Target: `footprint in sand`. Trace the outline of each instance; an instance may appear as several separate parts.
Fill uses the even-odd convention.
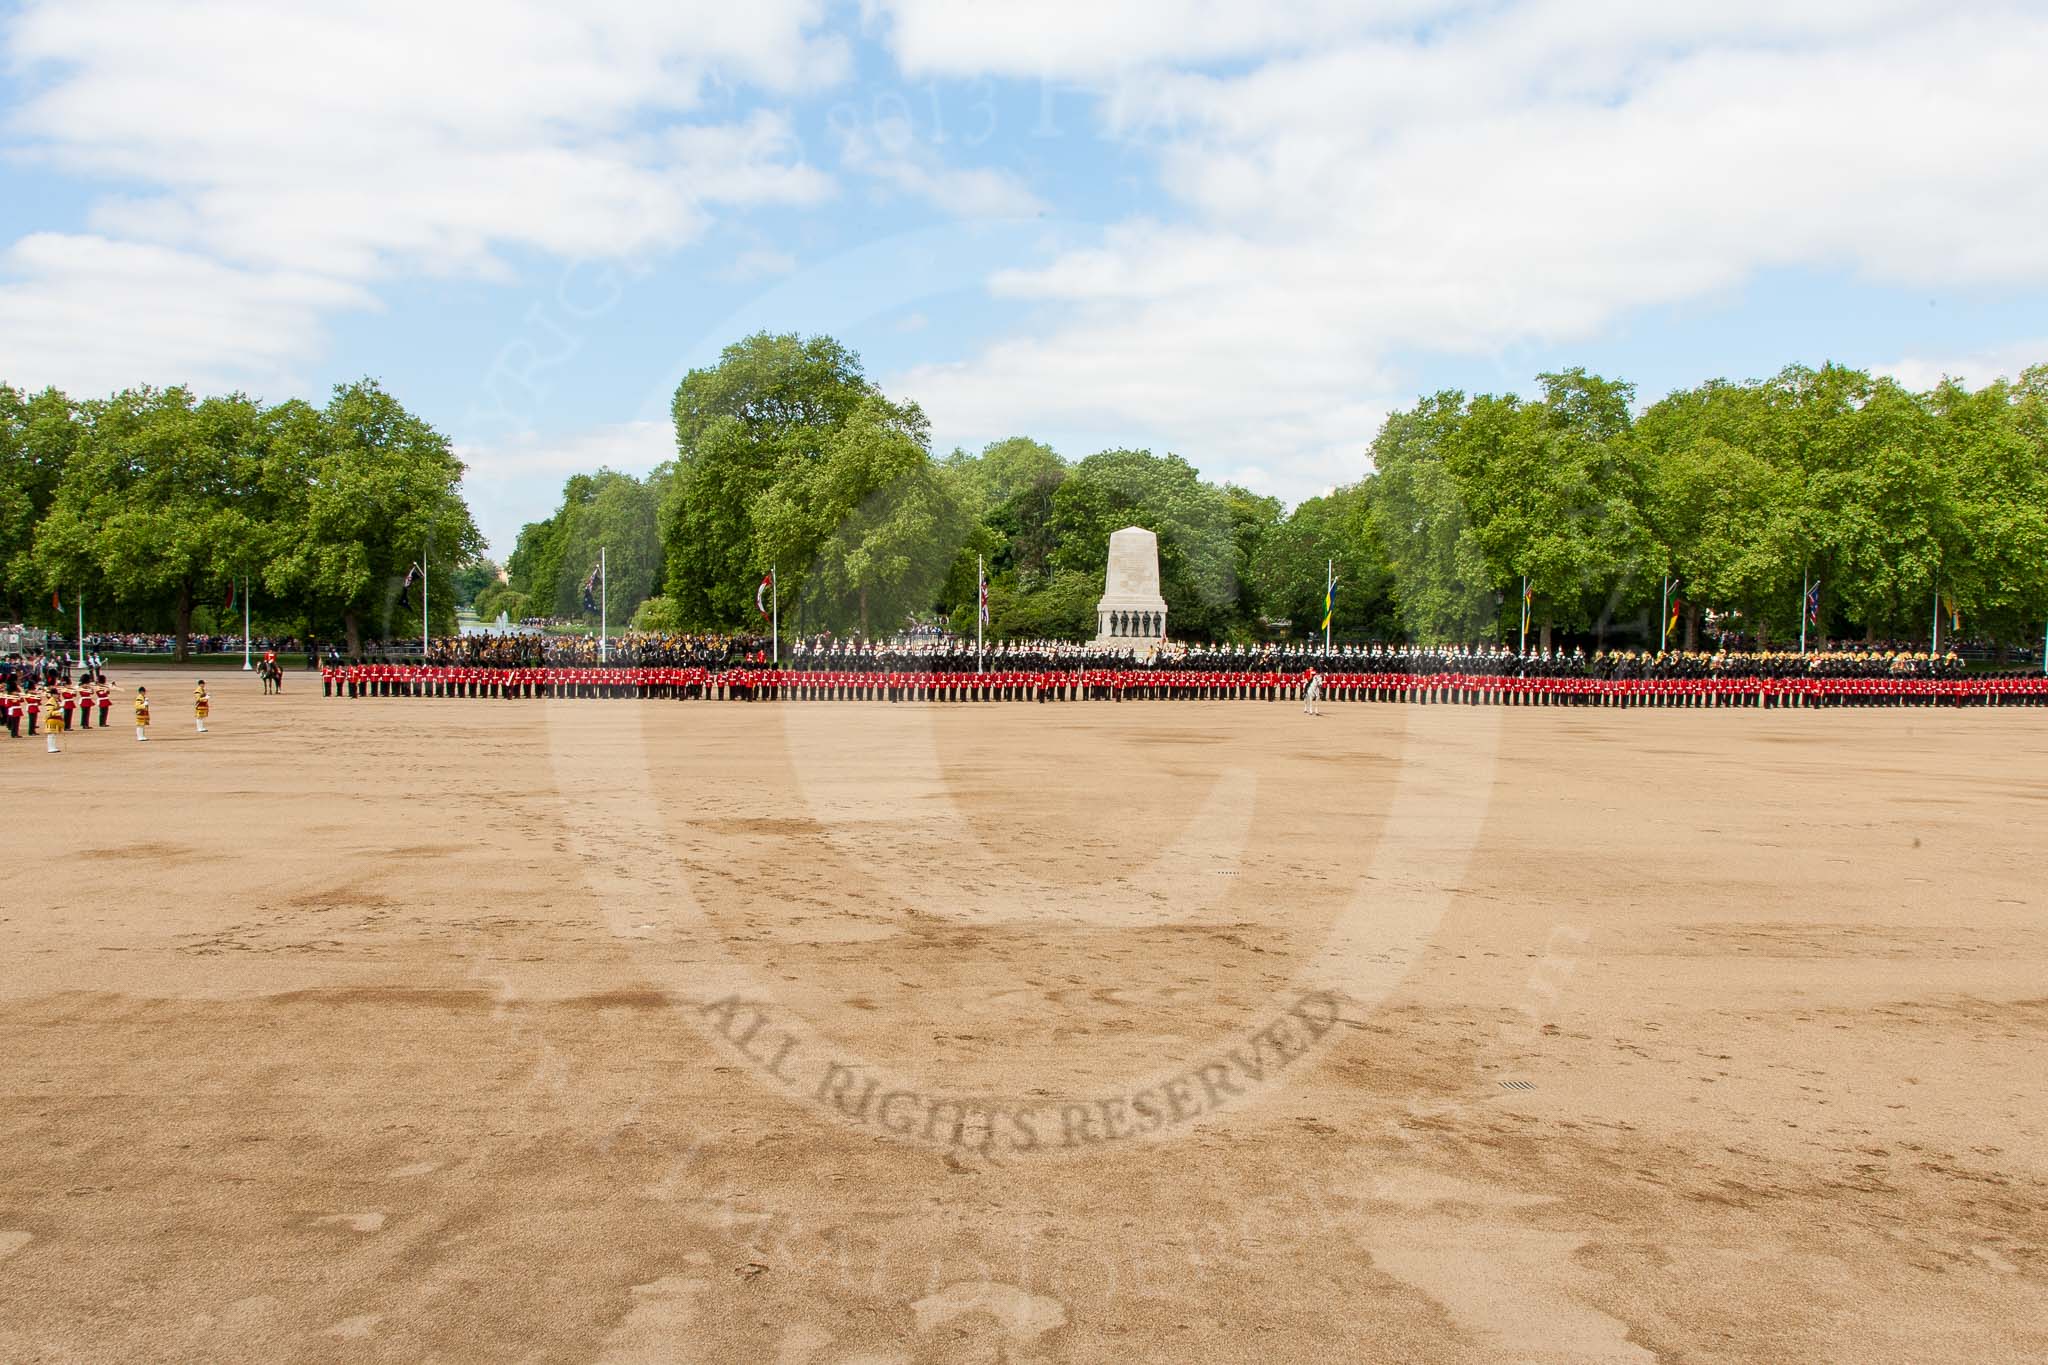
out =
[[[0,1230],[0,1258],[8,1257],[18,1252],[32,1240],[32,1234],[22,1230]]]
[[[373,1233],[379,1231],[385,1222],[386,1215],[380,1211],[341,1213],[319,1217],[313,1221],[316,1226],[343,1224],[358,1233]]]

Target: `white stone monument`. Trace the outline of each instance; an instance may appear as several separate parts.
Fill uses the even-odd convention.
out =
[[[1160,591],[1157,537],[1154,532],[1134,526],[1115,531],[1110,538],[1104,594],[1098,604],[1098,633],[1094,643],[1097,647],[1128,648],[1148,656],[1165,639],[1167,608]]]

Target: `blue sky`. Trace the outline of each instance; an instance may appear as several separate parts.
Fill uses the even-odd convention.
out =
[[[295,4],[221,0],[189,8],[69,0],[0,8],[0,380],[91,395],[138,382],[316,398],[335,382],[371,374],[450,435],[470,465],[468,496],[498,553],[579,468],[647,468],[671,451],[665,404],[678,376],[750,330],[830,331],[893,393],[925,404],[941,449],[1029,433],[1076,457],[1114,444],[1180,451],[1204,470],[1295,501],[1366,472],[1365,451],[1384,413],[1436,388],[1528,389],[1538,371],[1577,364],[1634,380],[1645,399],[1700,380],[1840,359],[1926,385],[1945,372],[1979,383],[2048,359],[2047,15],[2032,4],[1730,0],[1701,15],[1598,0],[1302,2],[1277,13],[1209,0],[969,6],[926,0],[720,4]]]

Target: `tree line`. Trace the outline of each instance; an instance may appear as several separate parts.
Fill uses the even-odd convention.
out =
[[[240,633],[245,595],[256,630],[343,641],[352,653],[365,640],[417,631],[423,588],[439,631],[454,629],[456,567],[474,564],[484,543],[459,492],[462,469],[446,438],[370,380],[338,386],[323,407],[297,399],[269,406],[241,394],[200,398],[184,387],[129,389],[103,399],[76,401],[53,388],[30,395],[0,384],[0,596],[9,617],[69,630],[82,601],[90,630],[163,631],[177,636],[176,657],[183,659],[197,621],[214,631]],[[415,565],[426,564],[426,584],[407,582]]]
[[[852,352],[830,337],[758,334],[727,348],[717,365],[689,373],[673,398],[678,457],[642,479],[609,471],[571,478],[556,514],[522,530],[499,601],[512,615],[584,616],[582,586],[602,544],[610,548],[610,620],[660,630],[757,628],[756,585],[774,567],[786,629],[888,632],[917,615],[972,633],[977,605],[976,562],[987,565],[994,637],[1091,637],[1110,533],[1132,523],[1157,532],[1171,632],[1180,638],[1237,639],[1320,633],[1327,564],[1338,573],[1331,630],[1340,640],[1517,641],[1526,603],[1532,644],[1555,635],[1655,643],[1673,602],[1679,643],[1698,644],[1710,610],[1765,643],[1798,634],[1805,584],[1819,584],[1820,633],[1877,639],[1924,636],[1938,596],[1948,620],[1994,640],[2032,638],[2048,613],[2048,366],[1974,391],[1946,382],[1925,394],[1848,367],[1791,368],[1763,382],[1711,382],[1638,409],[1632,385],[1575,370],[1540,376],[1536,397],[1439,392],[1388,418],[1369,448],[1371,473],[1295,506],[1202,476],[1177,455],[1116,448],[1071,461],[1026,436],[936,456],[922,410],[879,391]]]
[[[1114,448],[1071,460],[1028,436],[937,455],[921,408],[883,392],[836,339],[759,333],[680,381],[672,404],[677,456],[643,477],[607,470],[573,476],[550,517],[524,526],[502,574],[483,557],[447,440],[369,380],[338,387],[324,407],[142,388],[87,402],[0,387],[0,597],[10,617],[58,623],[51,593],[81,593],[109,628],[176,630],[219,619],[230,583],[252,583],[259,623],[346,642],[411,636],[418,620],[408,567],[427,563],[436,634],[452,630],[458,602],[486,617],[547,617],[660,631],[757,629],[756,586],[773,567],[785,630],[888,633],[917,617],[973,632],[979,562],[988,571],[992,637],[1091,637],[1110,533],[1132,523],[1157,532],[1171,632],[1178,638],[1241,639],[1320,633],[1326,564],[1338,573],[1331,630],[1340,640],[1515,641],[1526,605],[1532,643],[1571,636],[1655,643],[1672,598],[1683,644],[1697,643],[1710,611],[1766,643],[1798,633],[1804,584],[1815,582],[1824,635],[1923,638],[1937,598],[1948,623],[1991,640],[2036,639],[2048,610],[2048,366],[1972,391],[1949,381],[1923,393],[1848,367],[1791,368],[1765,381],[1705,383],[1639,408],[1631,385],[1575,369],[1541,376],[1535,396],[1438,392],[1387,418],[1354,479],[1288,510],[1277,499],[1203,477],[1178,455]]]

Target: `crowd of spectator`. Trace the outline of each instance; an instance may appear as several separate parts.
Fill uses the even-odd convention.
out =
[[[85,638],[88,651],[103,654],[170,654],[176,651],[176,635],[166,633],[139,632],[88,632]],[[190,653],[240,653],[243,649],[243,636],[239,633],[227,634],[195,634],[187,638]],[[278,637],[263,635],[251,637],[250,648],[255,652],[302,653],[306,647],[296,636]],[[71,644],[54,638],[50,642],[52,647]]]

